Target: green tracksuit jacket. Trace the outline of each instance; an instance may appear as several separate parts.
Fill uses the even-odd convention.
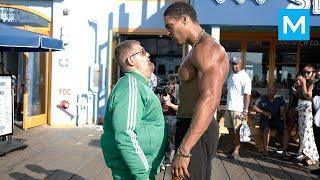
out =
[[[113,172],[113,175],[116,170],[123,170],[133,175],[135,179],[141,179],[145,180],[157,173],[164,154],[164,149],[166,141],[166,127],[160,102],[158,98],[150,88],[144,77],[137,73],[133,72],[126,72],[113,89],[108,99],[104,125],[104,132],[101,137],[101,146],[107,166],[111,168]]]

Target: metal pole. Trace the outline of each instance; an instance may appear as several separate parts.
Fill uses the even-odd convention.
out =
[[[113,34],[112,30],[109,30],[108,38],[109,40],[109,48],[108,63],[108,81],[107,85],[108,87],[107,86],[108,97],[111,91],[112,81],[111,83],[112,77],[111,79],[112,73],[112,65],[113,67],[112,62],[113,64],[112,59],[112,54],[113,46],[112,48],[113,40]]]
[[[1,70],[0,68],[2,74],[3,72],[4,74],[4,69],[3,56],[3,51],[0,51],[0,60]]]

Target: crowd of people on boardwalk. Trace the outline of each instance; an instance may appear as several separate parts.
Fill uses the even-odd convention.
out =
[[[314,67],[310,65],[306,65],[296,76],[295,82],[291,83],[289,104],[287,106],[283,97],[277,94],[277,86],[273,84],[268,85],[267,94],[261,94],[255,101],[251,110],[256,113],[255,116],[260,115],[259,124],[263,135],[262,140],[263,148],[261,152],[261,158],[268,158],[268,146],[270,138],[270,130],[274,129],[282,135],[282,149],[276,152],[281,153],[284,160],[289,160],[288,147],[289,139],[294,126],[298,125],[299,145],[299,149],[296,153],[296,159],[304,165],[314,165],[319,159],[319,129],[320,113],[319,109],[320,89],[320,67]],[[227,83],[228,94],[227,99],[227,109],[224,117],[225,125],[228,129],[233,143],[233,148],[226,153],[229,158],[236,159],[240,158],[239,150],[240,146],[239,133],[239,128],[243,120],[247,119],[248,115],[251,91],[251,80],[246,72],[242,68],[241,61],[234,57],[231,61],[233,73],[230,76]],[[319,169],[311,172],[319,175]]]
[[[288,137],[296,118],[299,125],[300,147],[298,154],[300,159],[309,164],[314,164],[319,158],[317,144],[318,146],[319,128],[320,120],[315,119],[320,116],[319,69],[315,70],[312,66],[304,66],[303,73],[296,75],[296,81],[292,89],[292,98],[288,109],[282,97],[275,97],[277,87],[269,84],[267,94],[259,97],[250,110],[251,80],[243,68],[242,61],[239,57],[228,57],[223,47],[210,35],[205,32],[198,23],[196,13],[193,7],[187,3],[181,2],[175,2],[164,11],[164,24],[169,36],[178,44],[188,44],[192,46],[191,50],[182,62],[178,71],[180,84],[178,85],[176,76],[169,75],[166,83],[159,88],[154,72],[154,65],[150,60],[150,55],[138,41],[128,40],[121,42],[115,49],[115,59],[124,75],[118,81],[108,98],[103,132],[100,142],[106,164],[111,170],[113,179],[121,179],[128,180],[135,179],[140,180],[155,179],[155,175],[159,173],[160,166],[171,165],[172,179],[210,180],[212,169],[212,160],[216,154],[219,138],[219,125],[214,115],[220,103],[224,83],[227,82],[227,108],[224,119],[233,143],[233,148],[227,153],[229,158],[236,159],[240,157],[239,127],[247,118],[251,110],[261,114],[260,124],[263,129],[263,146],[262,157],[267,159],[270,130],[274,128],[283,133],[283,157],[287,156]],[[298,118],[287,114],[294,114],[297,110]],[[227,80],[230,66],[232,72]],[[175,155],[171,156],[173,150]]]

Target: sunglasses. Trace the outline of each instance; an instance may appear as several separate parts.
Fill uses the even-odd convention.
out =
[[[312,71],[304,71],[305,76],[306,75],[309,75],[314,72]]]
[[[135,53],[129,56],[127,59],[140,53],[142,56],[146,56],[147,52],[146,53],[145,49],[142,49],[142,50]]]

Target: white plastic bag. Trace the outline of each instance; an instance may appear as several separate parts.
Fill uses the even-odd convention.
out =
[[[316,113],[315,114],[313,118],[314,118],[314,124],[318,127],[320,127],[320,96],[315,96],[313,99],[313,106],[315,110]]]
[[[242,124],[239,131],[240,138],[240,142],[250,142],[251,138],[250,137],[251,134],[250,129],[246,121],[242,121]]]

